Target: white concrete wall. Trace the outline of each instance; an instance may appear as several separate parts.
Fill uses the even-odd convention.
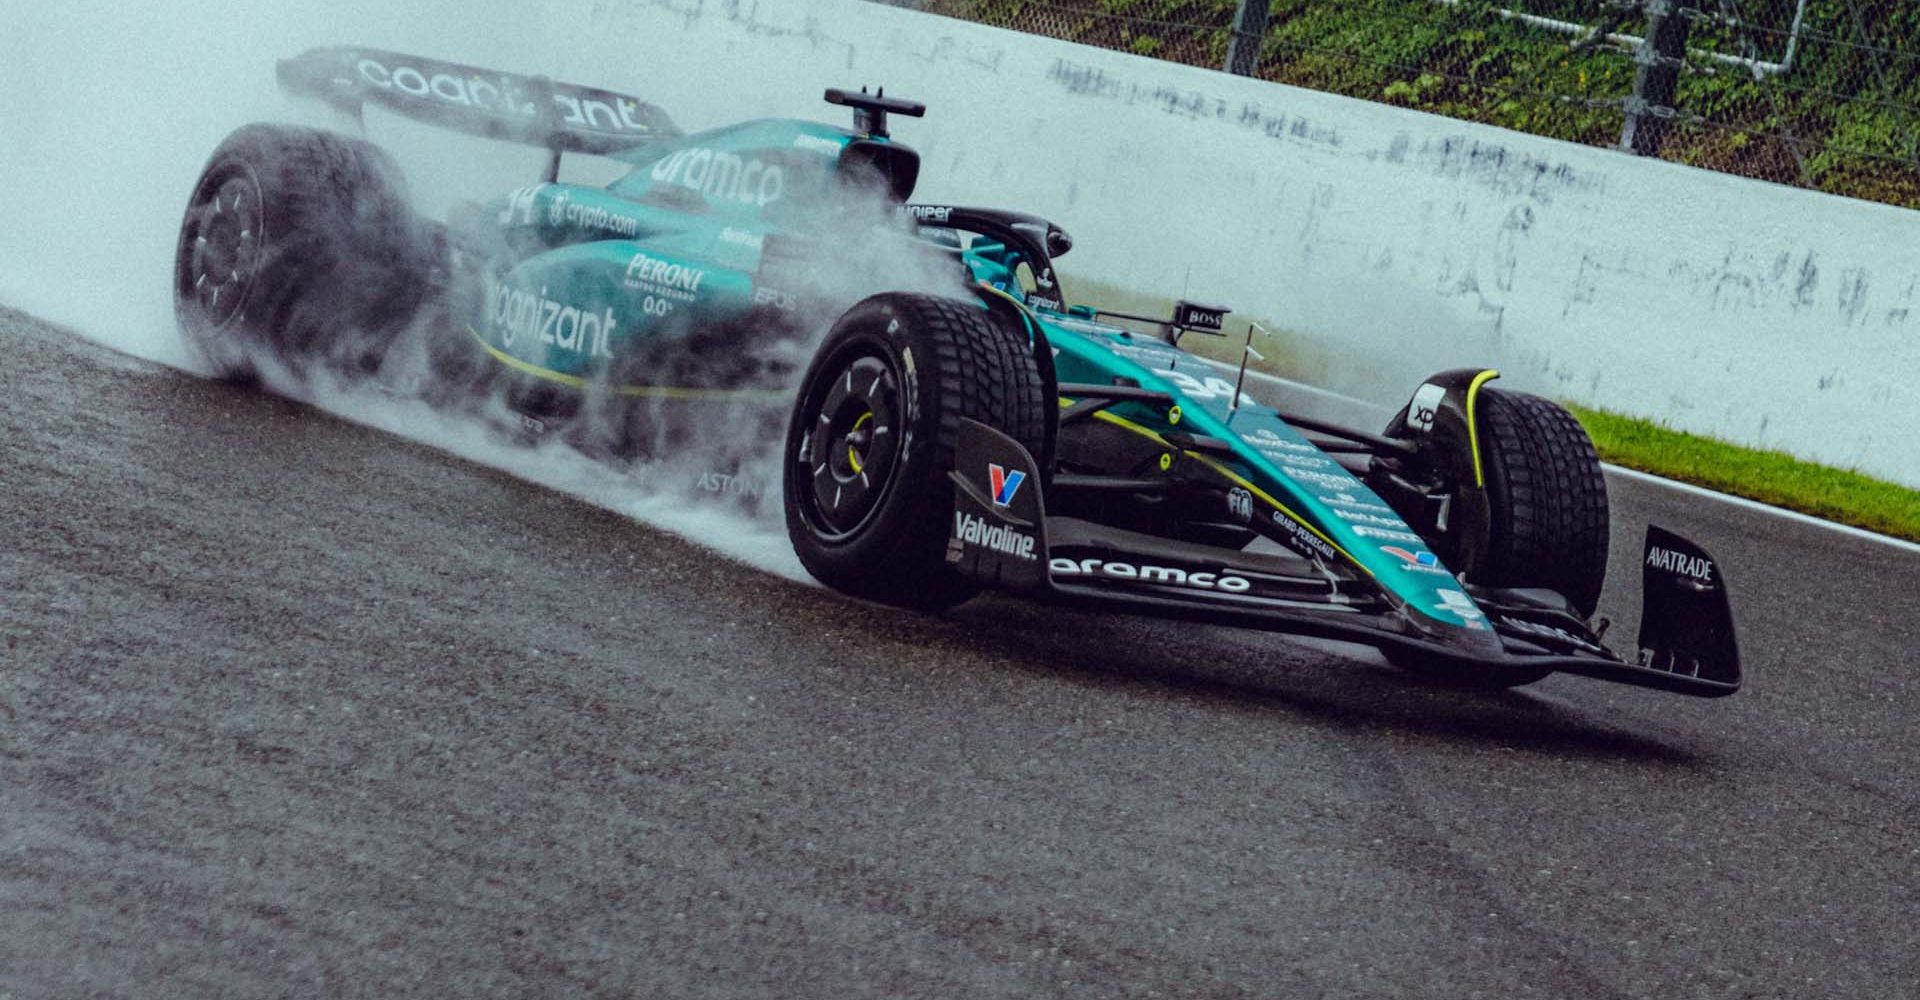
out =
[[[153,357],[175,352],[166,275],[182,201],[208,151],[230,127],[292,112],[271,87],[272,60],[318,44],[366,43],[618,87],[649,96],[694,129],[760,114],[842,117],[818,100],[823,87],[871,82],[931,104],[927,121],[899,120],[896,133],[926,153],[922,196],[1024,208],[1052,215],[1080,238],[1065,273],[1220,301],[1324,340],[1344,362],[1329,373],[1331,387],[1391,403],[1429,369],[1495,363],[1517,384],[1920,484],[1920,393],[1915,301],[1920,275],[1920,214],[1838,199],[850,0],[429,0],[400,9],[374,0],[342,0],[323,9],[280,4],[264,19],[242,0],[167,0],[146,6],[69,0],[26,7],[17,31],[0,35],[0,78],[22,97],[0,120],[0,171],[19,195],[0,202],[0,300],[56,318]],[[429,201],[500,191],[500,172],[420,129],[381,135],[402,149],[421,142],[415,189]],[[192,50],[191,72],[140,75],[141,70]],[[506,174],[529,177],[541,155],[516,150]]]
[[[1220,301],[1353,350],[1329,375],[1336,388],[1388,402],[1428,369],[1495,363],[1513,384],[1920,485],[1920,339],[1914,299],[1920,283],[1920,215],[1277,85],[850,0],[601,0],[593,5],[551,0],[547,42],[567,75],[653,97],[691,129],[754,114],[837,116],[818,99],[825,86],[874,83],[930,104],[926,122],[899,121],[894,134],[925,153],[921,198],[1019,206],[1056,218],[1080,241],[1064,272]]]

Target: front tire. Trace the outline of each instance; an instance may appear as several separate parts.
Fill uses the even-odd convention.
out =
[[[1609,502],[1601,463],[1590,438],[1572,414],[1552,401],[1533,395],[1482,389],[1478,405],[1491,518],[1489,535],[1477,548],[1477,558],[1465,568],[1472,582],[1505,587],[1541,587],[1561,593],[1582,618],[1593,616],[1606,576],[1609,541]]]
[[[1470,583],[1496,587],[1549,589],[1562,595],[1581,618],[1590,618],[1596,609],[1606,575],[1609,541],[1609,503],[1601,463],[1589,436],[1569,411],[1549,400],[1528,394],[1482,388],[1475,403],[1485,488],[1474,491],[1472,434],[1445,409],[1424,442],[1420,469],[1401,469],[1401,480],[1425,482],[1457,502],[1445,529],[1432,532],[1429,544]],[[1535,668],[1442,666],[1416,654],[1386,651],[1389,662],[1426,678],[1469,687],[1512,687],[1537,681],[1552,671]],[[1391,436],[1410,437],[1402,418],[1387,429]],[[1401,511],[1416,526],[1423,511]],[[1395,495],[1383,485],[1383,495]]]
[[[783,493],[789,536],[802,563],[818,580],[840,591],[876,601],[929,610],[944,609],[972,597],[979,589],[944,561],[954,489],[949,478],[961,420],[974,419],[1007,434],[1035,454],[1043,452],[1050,412],[1030,340],[975,303],[921,295],[884,294],[859,302],[835,324],[805,373],[786,436]]]

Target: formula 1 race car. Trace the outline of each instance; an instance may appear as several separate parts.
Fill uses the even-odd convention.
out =
[[[825,99],[853,110],[853,128],[765,119],[683,136],[657,107],[621,94],[380,51],[321,49],[279,64],[281,86],[358,117],[367,103],[445,128],[550,149],[545,181],[430,222],[411,210],[391,158],[363,140],[331,132],[260,124],[239,129],[216,150],[193,192],[179,239],[174,289],[183,332],[222,374],[379,370],[410,330],[427,330],[428,399],[490,398],[532,429],[561,432],[585,450],[635,456],[697,450],[748,423],[774,444],[787,529],[800,560],[821,582],[851,595],[921,609],[944,609],[991,588],[1048,600],[1373,644],[1397,666],[1464,685],[1512,686],[1560,671],[1710,698],[1738,690],[1741,670],[1719,565],[1691,542],[1650,527],[1642,557],[1644,604],[1634,663],[1608,650],[1596,612],[1608,557],[1609,506],[1597,454],[1576,420],[1552,401],[1488,387],[1497,372],[1463,368],[1427,378],[1382,432],[1348,428],[1262,405],[1243,391],[1244,373],[1181,350],[1182,337],[1224,334],[1228,309],[1181,301],[1166,318],[1119,314],[1068,301],[1053,262],[1073,246],[1059,225],[1015,211],[910,203],[920,158],[889,135],[889,116],[923,116],[919,103],[830,89]],[[628,172],[604,188],[558,181],[563,153],[623,160]]]

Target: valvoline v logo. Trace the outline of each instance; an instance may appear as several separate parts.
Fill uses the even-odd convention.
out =
[[[998,507],[1008,507],[1027,475],[1024,471],[1016,470],[1010,472],[1000,465],[990,463],[988,467],[993,504]]]

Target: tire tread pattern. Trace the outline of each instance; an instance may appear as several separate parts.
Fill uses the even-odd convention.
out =
[[[962,419],[973,419],[1006,433],[1036,455],[1044,443],[1044,410],[1038,369],[1023,338],[971,303],[928,296],[906,296],[901,298],[907,314],[927,333],[936,353],[935,377],[938,428],[932,466],[936,474],[917,484],[912,538],[899,548],[900,559],[873,576],[882,598],[932,607],[946,607],[972,596],[978,588],[945,565],[945,552],[952,493],[945,472],[952,467]]]
[[[1485,464],[1492,466],[1488,484],[1493,493],[1494,530],[1491,548],[1479,582],[1497,585],[1549,587],[1563,594],[1582,615],[1590,616],[1597,605],[1606,570],[1609,538],[1609,513],[1606,486],[1597,452],[1584,429],[1570,413],[1550,400],[1528,394],[1483,389],[1478,400]]]

